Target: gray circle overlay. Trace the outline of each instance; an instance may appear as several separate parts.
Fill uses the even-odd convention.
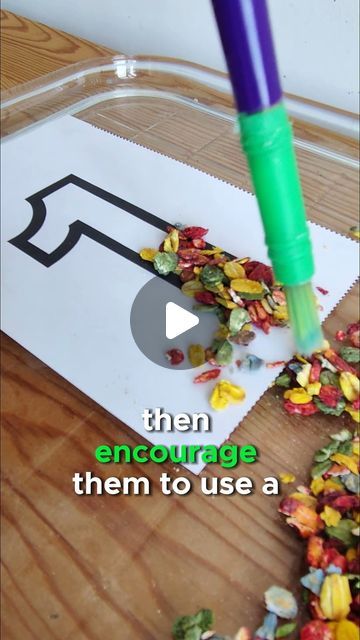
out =
[[[214,313],[198,313],[193,309],[194,299],[186,296],[176,287],[160,277],[155,276],[142,287],[136,296],[132,305],[130,317],[131,332],[134,340],[143,355],[159,366],[174,370],[185,370],[193,368],[187,356],[188,349],[191,344],[202,344],[205,348],[211,345],[214,333],[219,325]],[[170,301],[198,316],[199,324],[175,338],[171,339],[166,339],[166,305]],[[183,352],[185,357],[183,362],[177,365],[171,365],[166,356],[166,352],[171,349],[179,349]]]

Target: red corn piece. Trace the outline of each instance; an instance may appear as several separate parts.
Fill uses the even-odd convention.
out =
[[[339,491],[334,491],[334,490],[330,492],[325,494],[325,493],[322,494],[317,496],[317,511],[320,513],[326,505],[329,506],[333,506],[333,504],[337,498],[344,496],[344,494],[341,490]]]
[[[329,349],[324,352],[324,356],[329,362],[335,366],[338,371],[342,371],[352,373],[357,375],[356,369],[352,367],[339,356],[336,353],[333,349]]]
[[[193,265],[191,262],[187,262],[186,260],[179,260],[177,266],[179,269],[183,270],[192,269]]]
[[[252,303],[247,305],[246,306],[246,307],[252,321],[252,322],[256,323],[258,320],[257,312],[255,307]]]
[[[182,230],[182,234],[187,238],[194,239],[201,238],[207,234],[208,233],[208,229],[200,227],[192,226],[186,228]]]
[[[214,266],[216,266],[224,263],[224,259],[220,257],[217,257],[209,259],[208,264]]]
[[[311,594],[309,600],[308,606],[310,614],[312,618],[318,621],[322,621],[326,620],[326,618],[320,606],[320,601],[319,597],[314,594]],[[321,638],[323,637],[322,635]]]
[[[353,509],[358,510],[360,506],[360,497],[356,495],[343,495],[335,498],[331,503],[331,507],[343,513]]]
[[[350,606],[352,612],[358,615],[360,614],[360,593],[359,593],[355,595]]]
[[[300,640],[334,640],[334,636],[332,630],[321,620],[313,620],[307,623],[300,631]]]
[[[335,339],[340,342],[342,342],[344,341],[346,337],[346,333],[344,331],[340,330],[338,331],[337,331],[335,335]]]
[[[186,240],[180,240],[179,243],[179,249],[189,249],[194,248],[193,243],[192,241]]]
[[[284,367],[287,361],[281,360],[278,361],[268,362],[266,363],[266,367],[271,369],[274,368],[280,367]]]
[[[357,348],[360,348],[360,331],[358,330],[354,332],[353,332],[350,337],[350,340],[353,346]]]
[[[295,404],[289,400],[284,400],[284,408],[286,412],[292,415],[298,414],[299,415],[309,416],[314,414],[319,411],[315,404],[311,402],[304,404],[298,404],[300,405]]]
[[[349,469],[343,465],[340,465],[336,463],[334,463],[327,472],[323,474],[324,479],[330,478],[328,477],[345,475],[349,473]]]
[[[181,259],[191,264],[191,265],[195,265],[200,266],[206,264],[209,260],[208,256],[201,254],[198,249],[179,249],[178,254]]]
[[[200,291],[195,293],[195,300],[200,303],[202,304],[211,305],[216,305],[217,303],[215,297],[213,293],[209,291]]]
[[[347,334],[350,340],[351,344],[355,347],[360,347],[360,323],[358,322],[356,323],[352,323],[348,326],[347,330]]]
[[[256,309],[257,313],[258,316],[260,320],[266,320],[268,319],[268,315],[264,308],[259,301],[254,301],[254,305]]]
[[[205,249],[206,245],[206,241],[202,238],[195,238],[192,240],[192,244],[195,248],[200,249]]]
[[[313,620],[305,625],[300,632],[300,640],[333,640],[334,637],[332,632],[329,628],[323,621],[319,620]]]
[[[193,270],[194,269],[183,269],[180,274],[180,281],[184,283],[193,280],[195,277]]]
[[[323,539],[318,536],[313,535],[309,538],[307,548],[307,552],[306,557],[308,565],[314,568],[319,568],[322,562],[324,551],[324,543]]]
[[[320,568],[324,570],[330,565],[334,565],[340,568],[343,574],[347,571],[347,561],[345,557],[334,548],[324,549],[323,557],[320,566]]]
[[[348,571],[351,575],[352,574],[358,575],[360,572],[360,558],[358,557],[348,562]]]
[[[285,515],[289,516],[295,513],[299,506],[299,501],[294,498],[289,497],[285,497],[280,503],[279,508],[279,512]]]
[[[323,288],[324,287],[317,286],[316,288],[320,293],[324,295],[328,295],[329,291]]]
[[[351,323],[348,325],[346,333],[350,336],[352,333],[360,330],[360,322],[354,322],[356,323]]]
[[[249,261],[243,265],[248,279],[265,282],[270,287],[273,283],[273,273],[271,267],[260,262],[256,261]]]
[[[200,383],[204,383],[208,381],[216,378],[220,375],[221,371],[220,367],[217,369],[212,369],[204,372],[195,377],[193,382],[196,384]]]
[[[334,640],[334,636],[332,632],[324,621],[314,620],[308,623],[301,629],[300,634],[300,640]]]
[[[352,408],[355,410],[359,410],[360,408],[360,398],[359,398],[352,403]]]
[[[169,360],[171,365],[177,365],[184,361],[184,356],[183,352],[179,349],[174,348],[167,351],[166,354],[167,359]]]
[[[336,387],[332,385],[322,385],[319,394],[319,399],[327,406],[332,408],[336,408],[338,402],[342,396],[341,391]]]
[[[319,380],[322,367],[321,362],[318,360],[314,360],[311,367],[309,381],[311,383],[320,381]]]
[[[269,334],[271,328],[271,324],[268,319],[261,322],[261,328],[264,332],[265,334]]]

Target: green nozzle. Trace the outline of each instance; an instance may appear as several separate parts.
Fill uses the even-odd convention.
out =
[[[239,119],[242,145],[248,161],[265,231],[265,238],[276,279],[287,286],[294,286],[311,281],[314,271],[314,264],[304,205],[293,145],[291,127],[284,106],[280,104],[266,111],[250,115],[240,114]]]

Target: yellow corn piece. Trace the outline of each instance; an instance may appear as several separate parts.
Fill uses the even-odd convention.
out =
[[[358,397],[360,393],[360,380],[356,375],[349,372],[341,372],[339,380],[341,388],[344,395],[349,402],[354,402]]]
[[[312,496],[299,492],[295,492],[289,495],[289,497],[294,499],[308,507],[312,509],[315,509],[317,504],[317,500]]]
[[[205,362],[205,350],[203,346],[199,344],[193,344],[189,346],[188,351],[188,357],[190,362],[193,367],[197,367],[203,365]]]
[[[339,486],[335,481],[330,478],[326,479],[324,485],[324,490],[327,491],[339,491]]]
[[[347,406],[346,404],[345,410],[351,417],[356,423],[360,423],[360,410],[358,409],[354,409],[349,403]]]
[[[226,326],[228,325],[220,324],[215,334],[215,337],[219,339],[227,339],[230,333],[230,329]]]
[[[312,396],[319,395],[320,390],[322,385],[321,384],[320,382],[312,382],[314,383],[310,383],[306,386],[306,390],[308,394]]]
[[[289,399],[294,404],[306,404],[310,402],[311,402],[312,398],[303,388],[299,387],[300,388],[295,388],[285,391],[284,396],[285,399]]]
[[[177,252],[179,248],[179,232],[177,229],[173,229],[164,240],[164,251],[167,252],[172,252],[177,253]]]
[[[356,239],[360,239],[360,229],[359,229],[355,227],[351,227],[350,230],[350,235],[354,237]]]
[[[332,455],[330,459],[335,462],[346,467],[353,473],[357,475],[359,475],[358,464],[358,460],[357,456],[348,456],[344,454],[338,453],[336,453]]]
[[[245,396],[245,392],[243,388],[237,385],[232,384],[229,380],[220,380],[215,386],[211,394],[210,400],[210,404],[212,408],[216,410],[220,410],[224,409],[231,403],[238,403],[244,400]]]
[[[318,478],[313,479],[311,483],[310,488],[313,494],[316,496],[321,493],[324,489],[325,482],[323,478],[322,477],[318,477]]]
[[[352,513],[353,520],[358,524],[360,524],[360,512],[355,510]]]
[[[212,286],[208,284],[206,286],[206,290],[210,291],[214,293],[221,293],[224,289],[224,285],[222,283]]]
[[[360,454],[360,443],[358,440],[357,442],[353,442],[353,447],[352,445],[353,453],[353,454],[359,456]]]
[[[204,249],[199,252],[203,255],[212,255],[219,254],[223,253],[223,250],[219,247],[213,247],[213,249]]]
[[[296,377],[296,379],[299,385],[304,388],[308,386],[309,382],[310,374],[312,367],[311,363],[306,362],[298,373]]]
[[[145,248],[140,251],[140,257],[144,260],[152,262],[154,261],[154,258],[157,253],[159,253],[158,249],[146,248]]]
[[[288,313],[287,307],[285,306],[279,306],[274,309],[273,314],[274,318],[279,321],[282,322],[287,322],[289,318]]]
[[[301,354],[297,353],[296,352],[295,356],[297,360],[303,364],[309,364],[308,362]]]
[[[231,300],[231,297],[226,288],[225,287],[220,291],[218,293],[219,297],[220,297],[227,300]]]
[[[218,296],[216,296],[215,299],[218,303],[228,309],[234,309],[238,307],[238,305],[230,300],[228,300],[221,298]]]
[[[325,522],[326,526],[330,527],[333,526],[337,526],[340,520],[341,520],[341,516],[340,512],[327,505],[324,507],[324,511],[320,514],[320,518]]]
[[[350,611],[350,605],[352,601],[348,578],[344,575],[332,574],[325,577],[320,594],[320,607],[327,619],[337,621],[346,618]]]
[[[359,629],[356,624],[349,620],[342,620],[337,623],[335,629],[334,628],[335,634],[335,640],[359,640]]]
[[[192,280],[187,282],[186,282],[182,285],[181,289],[182,293],[189,297],[194,297],[196,292],[199,292],[204,290],[204,288],[201,282],[197,280]]]
[[[238,278],[242,278],[246,277],[245,269],[244,268],[239,262],[235,261],[231,261],[224,264],[224,272],[225,274],[230,280]]]
[[[283,484],[289,484],[294,482],[295,480],[296,479],[294,474],[287,472],[280,472],[279,475],[280,479]]]
[[[357,552],[356,548],[352,547],[353,548],[349,548],[346,553],[346,558],[347,562],[350,562],[356,559],[357,557]]]

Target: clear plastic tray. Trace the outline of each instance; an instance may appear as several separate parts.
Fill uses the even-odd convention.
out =
[[[94,639],[104,637],[95,625],[101,622],[111,637],[148,639],[169,637],[174,616],[206,605],[216,610],[219,630],[233,634],[240,623],[258,626],[262,616],[262,592],[273,582],[292,587],[300,571],[300,545],[276,516],[277,500],[253,496],[244,502],[229,497],[212,500],[200,496],[198,490],[182,501],[164,500],[157,490],[148,502],[116,503],[116,498],[100,505],[101,497],[85,507],[75,507],[74,495],[62,495],[58,521],[53,507],[59,496],[47,490],[47,480],[61,492],[75,468],[88,465],[91,454],[82,444],[90,432],[99,429],[102,437],[117,438],[118,426],[111,432],[113,419],[19,347],[6,342],[11,374],[24,382],[14,417],[34,416],[32,430],[22,429],[21,438],[34,453],[34,467],[41,467],[41,485],[36,484],[36,498],[29,478],[26,494],[50,514],[50,523],[72,542],[74,553],[90,571],[79,580],[67,555],[57,556],[55,541],[51,550],[61,567],[54,577],[54,602],[68,601],[67,584],[76,584],[80,615],[86,616],[81,594],[89,591],[91,583],[97,586],[97,601],[87,615]],[[1,109],[2,136],[21,135],[26,129],[67,112],[98,127],[179,160],[251,191],[247,166],[234,133],[235,113],[227,76],[185,62],[120,56],[77,64],[4,93]],[[309,218],[340,233],[348,234],[349,227],[357,223],[358,197],[357,122],[353,116],[290,96],[286,99],[294,124],[295,142]],[[305,424],[284,415],[271,390],[264,396],[231,439],[236,443],[252,442],[255,432],[261,441],[261,463],[259,472],[294,471],[299,482],[305,481],[313,450],[338,426],[324,419]],[[44,385],[51,400],[59,388],[58,406],[85,406],[83,420],[68,440],[68,414],[54,413],[51,419],[38,408],[41,401],[47,411],[46,402],[30,391]],[[358,316],[358,298],[351,292],[325,323],[331,333]],[[38,454],[54,444],[59,432],[61,453],[64,441],[79,444],[77,457],[66,449],[60,465],[48,453]],[[47,586],[43,606],[35,603],[35,609],[47,623]],[[56,424],[50,435],[41,431],[41,415],[46,424]],[[32,584],[29,593],[31,603],[41,588]],[[122,426],[122,437],[131,440],[133,433]],[[104,607],[99,593],[106,589],[109,584]],[[152,468],[154,483],[160,473]],[[26,379],[32,380],[26,397]],[[46,563],[47,545],[41,551]],[[42,629],[35,620],[32,629]],[[40,370],[42,377],[32,382]],[[38,575],[32,567],[31,577]]]
[[[69,66],[64,69],[5,92],[1,106],[2,136],[15,135],[46,120],[66,113],[74,115],[108,131],[162,152],[245,188],[251,189],[244,159],[233,131],[235,116],[229,81],[226,75],[187,62],[143,57],[133,58],[118,56],[109,59],[103,58]],[[356,222],[357,202],[353,192],[344,208],[343,178],[351,182],[351,188],[356,186],[358,165],[358,121],[350,114],[288,95],[286,102],[294,123],[295,140],[309,217],[338,231],[345,232],[351,224]],[[333,205],[327,211],[325,203],[331,200]],[[335,195],[334,181],[341,187]],[[345,221],[341,217],[341,209],[345,214]]]

